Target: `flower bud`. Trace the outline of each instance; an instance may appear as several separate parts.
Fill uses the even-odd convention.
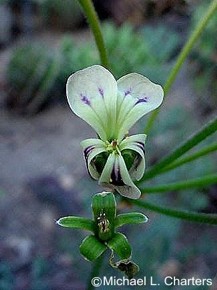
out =
[[[92,208],[94,216],[95,224],[95,233],[97,237],[101,240],[106,241],[110,239],[114,234],[114,223],[116,215],[116,202],[113,193],[109,192],[103,192],[95,195],[94,196],[92,200]]]

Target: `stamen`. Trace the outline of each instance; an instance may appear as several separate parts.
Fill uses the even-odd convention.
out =
[[[115,149],[117,145],[117,140],[113,140],[111,145],[113,145],[111,146]]]
[[[109,230],[109,227],[110,223],[108,219],[106,217],[105,213],[103,212],[101,213],[100,214],[98,218],[97,216],[98,224],[99,228],[101,233],[106,232],[110,231]]]

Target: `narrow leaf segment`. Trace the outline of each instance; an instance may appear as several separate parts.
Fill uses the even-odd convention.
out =
[[[217,0],[213,0],[210,4],[206,12],[203,17],[195,28],[190,37],[181,51],[174,66],[171,71],[167,80],[164,87],[165,94],[167,94],[171,88],[175,80],[177,75],[194,45],[199,38],[201,34],[204,30],[209,21],[215,13],[217,9]],[[148,121],[145,129],[145,133],[148,134],[153,126],[154,122],[157,117],[160,110],[156,109],[151,115]]]
[[[168,155],[160,160],[156,165],[152,166],[150,170],[148,170],[139,182],[140,183],[145,180],[152,178],[157,175],[160,170],[164,168],[173,162],[181,156],[187,152],[202,141],[217,131],[217,117],[216,117],[203,127],[191,137]]]
[[[146,201],[136,200],[130,202],[137,206],[139,206],[137,207],[148,209],[155,212],[169,216],[177,218],[194,222],[203,223],[213,225],[217,225],[217,215],[215,214],[211,214],[199,213],[190,211],[175,209],[160,206],[150,203]]]
[[[212,143],[212,144],[205,147],[192,154],[185,157],[183,157],[175,161],[161,170],[160,173],[164,173],[169,171],[173,169],[181,166],[185,164],[193,161],[211,153],[216,151],[217,149],[217,143]]]
[[[156,186],[150,187],[146,187],[142,188],[142,194],[149,193],[157,193],[164,192],[175,191],[192,188],[204,188],[209,185],[217,183],[217,174],[210,174],[212,175],[208,175],[201,178],[197,178],[179,182],[168,184],[164,184]]]

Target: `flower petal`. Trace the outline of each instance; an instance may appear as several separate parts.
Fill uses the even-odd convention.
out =
[[[126,137],[120,144],[120,150],[122,151],[126,149],[132,150],[138,153],[138,158],[135,159],[133,164],[129,171],[130,177],[134,180],[140,180],[143,175],[144,175],[145,167],[145,149],[144,149],[146,137],[148,137],[144,134],[136,134],[138,135],[133,135],[129,137]]]
[[[140,197],[141,193],[140,191],[135,185],[132,181],[127,169],[126,165],[122,156],[118,154],[113,152],[114,153],[110,154],[104,168],[99,180],[99,184],[106,187],[107,188],[111,188],[116,190],[122,195],[129,198],[136,199]]]
[[[110,138],[114,131],[116,120],[116,112],[117,90],[117,83],[112,74],[107,70],[103,66],[95,65],[76,72],[69,77],[66,86],[66,92],[69,105],[73,112],[78,116],[84,120],[93,127],[103,141]]]
[[[105,143],[101,140],[99,139],[95,139],[91,138],[93,139],[88,139],[84,140],[81,142],[81,146],[83,147],[84,152],[84,156],[85,158],[88,171],[92,178],[93,178],[96,180],[98,180],[100,176],[100,175],[96,169],[96,168],[92,162],[93,159],[99,154],[106,151]]]
[[[117,81],[118,87],[118,99],[117,118],[118,138],[119,142],[130,128],[143,116],[149,112],[159,107],[163,100],[164,93],[162,87],[152,82],[145,77],[136,73],[132,73],[122,77]]]
[[[112,171],[115,161],[115,154],[114,152],[109,155],[109,156],[106,163],[99,180],[99,184],[104,186],[106,190],[109,189],[113,189],[113,187],[110,183],[111,179],[111,175]]]

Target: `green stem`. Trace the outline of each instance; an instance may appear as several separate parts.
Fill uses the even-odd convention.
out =
[[[101,63],[104,67],[109,68],[109,63],[108,59],[105,45],[100,26],[100,23],[96,12],[93,4],[91,0],[78,0],[83,9],[84,13],[86,16],[89,24],[94,36],[95,40],[99,53],[101,61]]]
[[[217,116],[216,118],[212,120],[201,129],[183,143],[176,149],[170,153],[170,154],[163,158],[158,163],[151,167],[151,169],[147,171],[139,182],[139,183],[145,180],[152,178],[157,175],[160,171],[162,169],[173,162],[185,153],[191,149],[206,138],[212,134],[216,131],[217,131]]]
[[[172,209],[167,207],[163,207],[155,205],[146,201],[134,200],[133,200],[130,202],[136,205],[136,206],[148,209],[155,212],[163,214],[169,216],[194,222],[203,223],[214,225],[217,225],[217,215],[213,214],[209,214],[199,213],[189,211]]]
[[[179,182],[172,183],[168,184],[164,184],[156,186],[150,187],[145,187],[141,189],[142,194],[151,193],[167,192],[193,188],[203,188],[209,185],[217,183],[217,174],[212,174],[208,175],[204,176],[206,177],[192,179]]]
[[[200,36],[201,34],[204,30],[208,22],[213,15],[216,11],[217,7],[217,0],[213,0],[211,4],[209,6],[204,16],[198,24],[183,48],[180,53],[174,66],[164,86],[164,89],[165,95],[168,93],[172,86],[175,80],[177,75],[181,68],[184,62],[191,50],[193,46]],[[160,110],[156,109],[151,115],[148,121],[145,129],[145,133],[148,134],[149,133],[154,122]]]
[[[92,285],[91,281],[93,277],[99,277],[100,271],[101,268],[104,260],[104,255],[101,255],[94,263],[93,267],[92,268],[92,272],[91,270],[90,276],[88,280],[88,284],[86,288],[88,290],[92,290],[96,288]]]
[[[184,164],[191,162],[204,156],[217,150],[217,143],[212,143],[212,144],[208,146],[203,148],[200,150],[196,152],[191,155],[178,159],[180,160],[175,161],[171,164],[162,169],[159,173],[164,173],[169,171],[173,169],[183,165]]]

